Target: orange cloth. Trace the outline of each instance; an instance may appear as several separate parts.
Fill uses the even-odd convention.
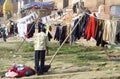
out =
[[[89,19],[88,25],[85,32],[86,36],[86,39],[89,40],[90,40],[91,37],[93,37],[94,39],[95,35],[95,18],[92,16],[90,16],[90,21]]]

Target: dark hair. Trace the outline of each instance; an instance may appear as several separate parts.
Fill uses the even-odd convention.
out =
[[[46,29],[44,27],[40,27],[38,30],[38,34],[40,32],[46,32]]]

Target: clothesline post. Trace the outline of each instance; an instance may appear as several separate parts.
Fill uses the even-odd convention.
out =
[[[69,37],[77,26],[80,20],[82,19],[83,15],[79,18],[79,20],[78,21],[71,32],[70,32],[66,38],[60,46],[52,57],[49,64],[50,66],[53,61],[55,57],[64,44]]]

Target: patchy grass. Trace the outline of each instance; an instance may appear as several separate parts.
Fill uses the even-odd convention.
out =
[[[34,50],[33,43],[24,43],[22,46],[23,52],[33,52]]]
[[[109,60],[103,55],[105,55],[104,51],[102,55],[100,52],[103,51],[103,48],[99,47],[87,47],[79,45],[74,45],[70,46],[69,44],[65,44],[60,50],[57,55],[55,59],[56,61],[60,61],[74,64],[78,66],[82,66],[86,65],[87,66],[91,64],[89,63],[94,63],[92,64],[99,62],[105,62],[103,61],[107,62]],[[20,64],[26,64],[30,62],[31,62],[30,65],[34,62],[34,50],[33,43],[28,43],[26,42],[22,44],[22,47],[21,44],[23,42],[19,42],[13,43],[15,44],[8,42],[10,43],[5,43],[5,44],[0,46],[0,51],[1,49],[0,56],[0,65],[1,63],[0,68],[1,72],[0,75],[2,75],[4,71],[8,69],[14,62]],[[48,61],[49,61],[52,55],[56,52],[59,47],[59,44],[55,43],[50,43],[49,46],[49,60],[47,57]],[[118,59],[112,61],[115,61],[119,62],[120,60]],[[18,47],[19,49],[17,52]],[[111,51],[111,50],[107,50],[110,51]],[[115,49],[111,49],[113,50]]]
[[[58,60],[60,61],[64,60],[64,62],[68,62],[73,63],[80,66],[84,65],[88,65],[90,61],[91,62],[102,62],[107,60],[107,58],[101,56],[101,54],[99,52],[103,49],[100,47],[86,47],[79,45],[74,45],[70,46],[69,44],[65,44],[60,50],[57,55],[64,55],[61,60],[60,57]],[[50,55],[54,54],[59,46],[58,44],[52,44],[49,48],[50,52],[49,50]]]

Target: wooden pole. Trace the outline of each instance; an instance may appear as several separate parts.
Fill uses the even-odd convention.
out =
[[[66,41],[72,33],[77,26],[79,22],[82,18],[83,16],[82,14],[82,17],[80,17],[78,21],[71,32],[70,31],[70,35],[69,33],[68,36],[66,38],[57,50],[51,59],[49,64],[50,66],[56,56],[58,52],[62,47]]]

